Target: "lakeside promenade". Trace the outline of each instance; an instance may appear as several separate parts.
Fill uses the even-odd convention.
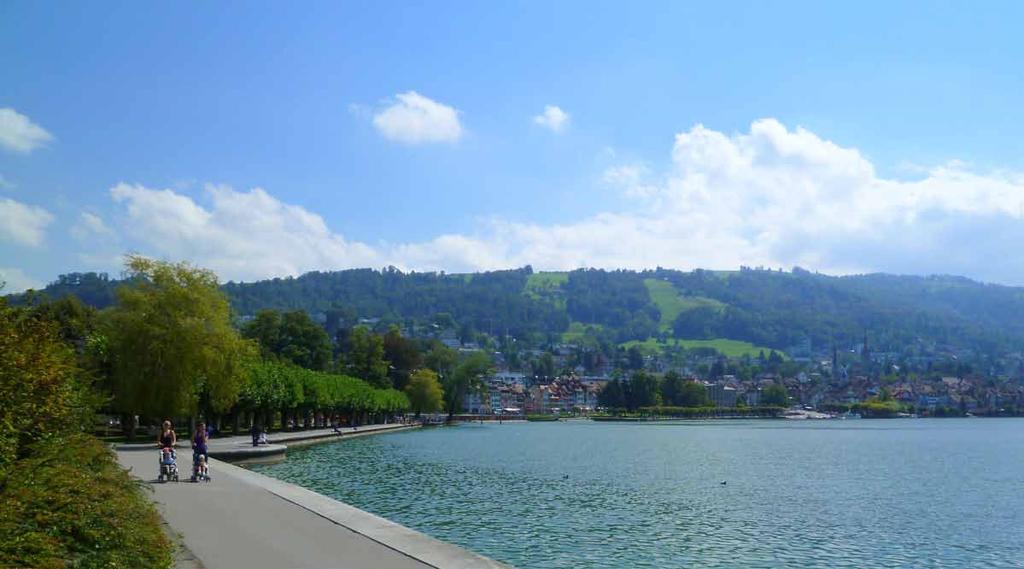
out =
[[[214,459],[210,459],[211,483],[187,483],[191,465],[191,451],[184,449],[178,452],[183,483],[153,483],[151,498],[171,530],[194,557],[178,556],[181,566],[211,569],[258,568],[440,568],[507,567],[490,559],[431,537],[312,491]],[[124,445],[116,450],[119,462],[137,478],[149,482],[156,480],[157,454],[153,446]],[[273,444],[331,440],[322,436],[334,431],[323,429],[270,435]],[[210,441],[210,453],[217,448],[238,448],[244,442],[252,449],[250,437],[229,437]],[[372,425],[346,431],[342,438],[401,428],[394,425]],[[339,477],[345,470],[339,465]]]

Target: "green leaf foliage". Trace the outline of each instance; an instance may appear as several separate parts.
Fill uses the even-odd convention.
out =
[[[249,380],[242,392],[238,404],[242,409],[267,411],[286,410],[307,410],[312,411],[390,413],[402,412],[410,408],[409,398],[398,390],[375,388],[364,381],[348,376],[310,370],[278,361],[266,360],[249,365]]]
[[[219,290],[216,277],[212,272],[183,263],[177,264],[130,256],[126,266],[133,276],[131,282],[117,289],[118,304],[103,316],[108,343],[115,408],[124,412],[152,416],[184,415],[195,411],[201,395],[205,394],[214,410],[225,411],[235,402],[245,381],[245,364],[253,357],[255,350],[251,343],[242,339],[232,325],[227,297]]]
[[[712,348],[729,357],[740,357],[752,350],[781,351],[790,356],[811,357],[792,352],[806,345],[814,354],[857,344],[868,334],[872,350],[913,358],[937,345],[954,352],[970,351],[980,358],[1012,354],[1024,343],[1024,288],[994,285],[948,276],[913,277],[878,274],[835,277],[794,269],[789,272],[743,268],[738,271],[607,271],[583,269],[566,273],[535,274],[528,268],[464,275],[437,273],[405,273],[392,268],[380,271],[366,269],[309,273],[300,277],[223,285],[238,313],[251,316],[261,309],[300,310],[325,317],[329,333],[334,336],[344,322],[346,330],[360,318],[380,318],[378,333],[396,322],[420,338],[445,327],[459,331],[459,336],[481,343],[481,335],[510,345],[513,338],[517,350],[536,348],[567,340],[600,349],[605,359],[614,358],[617,345],[631,340],[660,351],[682,348],[692,352]],[[90,305],[104,307],[117,283],[98,275],[76,274],[63,276],[40,293],[51,298],[75,293]],[[33,294],[12,295],[12,302],[32,302]],[[367,380],[381,377],[370,365]],[[500,349],[514,357],[507,344]]]
[[[443,391],[436,372],[428,369],[421,369],[412,373],[408,384],[404,390],[410,401],[411,410],[415,412],[417,416],[421,413],[431,413],[441,410],[443,403]]]
[[[0,302],[0,474],[14,461],[26,456],[30,447],[43,439],[60,437],[80,431],[86,427],[93,416],[93,402],[86,381],[76,366],[73,351],[59,341],[59,327],[54,323],[30,316],[26,311],[7,308]]]
[[[9,309],[0,300],[0,567],[170,567],[170,546],[153,505],[142,494],[141,489],[117,463],[109,449],[83,431],[90,425],[98,398],[92,394],[82,371],[76,365],[75,353],[77,333],[69,334],[63,312]]]
[[[274,355],[305,368],[317,370],[328,370],[332,359],[332,345],[325,329],[314,322],[305,311],[299,310],[282,313],[274,310],[265,309],[258,312],[253,320],[246,323],[242,330],[243,336],[256,341],[264,355]]]
[[[490,358],[484,352],[473,352],[456,363],[453,371],[444,378],[444,391],[449,417],[461,410],[465,396],[469,393],[481,391],[482,387],[482,377],[492,371],[493,365]]]
[[[132,480],[127,472],[119,467],[110,450],[92,437],[80,434],[63,439],[52,439],[34,446],[30,457],[19,461],[16,472],[0,480],[0,567],[65,567],[102,568],[125,567],[167,568],[171,566],[171,548],[155,508],[143,493],[143,486]]]

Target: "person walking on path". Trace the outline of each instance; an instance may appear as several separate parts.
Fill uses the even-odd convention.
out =
[[[205,422],[200,422],[192,438],[193,458],[193,463],[192,482],[196,481],[200,464],[208,455],[208,450],[207,445],[209,437],[206,427]]]
[[[259,439],[261,431],[260,426],[255,422],[253,422],[250,432],[252,439],[252,446],[257,447],[259,443]]]
[[[176,434],[173,429],[171,421],[165,420],[162,425],[161,433],[158,438],[158,445],[162,448],[169,448],[173,449],[176,443]]]

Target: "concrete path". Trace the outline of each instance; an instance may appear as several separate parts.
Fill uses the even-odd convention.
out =
[[[180,535],[181,541],[206,569],[263,568],[438,568],[503,567],[492,560],[443,542],[311,491],[216,460],[210,460],[211,483],[152,483],[152,498],[172,531]],[[119,462],[141,480],[152,482],[156,479],[158,454],[155,448],[143,449],[124,447],[117,450]],[[186,481],[191,462],[189,451],[179,452],[179,465],[183,466],[181,479]],[[301,433],[282,433],[269,439],[286,442],[285,436]],[[225,444],[238,443],[232,438],[217,440]]]
[[[418,424],[391,423],[342,428],[336,433],[333,428],[300,430],[289,432],[280,432],[268,434],[268,444],[252,447],[250,435],[211,439],[208,446],[211,457],[232,462],[245,462],[250,460],[279,460],[284,458],[287,448],[311,444],[338,440],[378,433],[419,427]],[[179,441],[179,446],[190,447],[190,441]]]

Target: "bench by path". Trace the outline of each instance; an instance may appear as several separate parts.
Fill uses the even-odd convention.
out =
[[[212,483],[154,483],[152,498],[171,529],[180,535],[184,544],[206,569],[233,568],[449,568],[505,567],[499,563],[306,489],[216,460],[210,460]],[[153,481],[157,473],[157,453],[123,448],[117,452],[120,463],[141,480]],[[178,460],[187,479],[190,459]]]

